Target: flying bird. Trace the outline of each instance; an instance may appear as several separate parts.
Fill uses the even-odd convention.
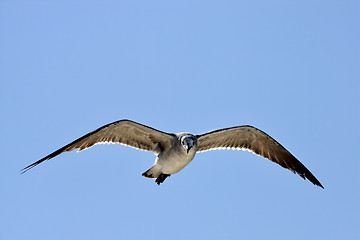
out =
[[[22,169],[22,173],[24,173],[37,165],[58,155],[64,152],[75,150],[81,151],[97,144],[108,143],[117,143],[129,146],[134,148],[152,152],[156,155],[155,164],[141,175],[148,178],[155,178],[158,185],[163,182],[167,177],[180,171],[193,160],[196,153],[217,149],[238,149],[248,150],[254,153],[270,160],[308,180],[314,184],[323,188],[321,184],[316,178],[308,169],[277,141],[264,132],[254,127],[247,125],[227,128],[216,130],[200,135],[194,135],[190,133],[166,133],[130,120],[121,120],[103,126],[81,137],[41,159]]]

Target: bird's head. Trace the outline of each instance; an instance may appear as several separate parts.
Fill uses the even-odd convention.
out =
[[[188,152],[192,151],[196,152],[197,148],[197,137],[191,134],[185,133],[187,134],[183,134],[180,139],[181,141],[182,146],[185,148],[187,153],[190,153]]]

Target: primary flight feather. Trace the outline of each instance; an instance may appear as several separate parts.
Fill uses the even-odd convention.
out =
[[[22,169],[22,174],[41,163],[54,157],[64,152],[77,149],[80,151],[102,143],[118,143],[146,151],[152,151],[156,155],[155,164],[141,175],[150,178],[156,178],[155,182],[159,184],[172,174],[177,173],[193,160],[196,153],[216,149],[245,149],[253,152],[270,160],[310,181],[314,184],[323,188],[321,184],[311,172],[298,160],[278,142],[264,132],[252,126],[240,126],[216,130],[200,135],[195,135],[188,133],[179,133],[175,134],[163,132],[147,126],[128,120],[120,120],[101,127],[81,137],[52,153]]]

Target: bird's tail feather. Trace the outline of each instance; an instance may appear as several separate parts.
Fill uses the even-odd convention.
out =
[[[160,167],[156,165],[153,166],[141,175],[148,178],[158,178],[159,176],[162,172]]]

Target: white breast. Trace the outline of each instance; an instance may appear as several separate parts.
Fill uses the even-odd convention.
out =
[[[155,165],[161,166],[162,170],[163,173],[170,174],[174,174],[180,171],[181,170],[192,161],[195,155],[196,151],[191,149],[187,154],[185,150],[183,151],[170,151],[170,155],[169,152],[163,152],[165,153],[159,155],[156,160]]]

